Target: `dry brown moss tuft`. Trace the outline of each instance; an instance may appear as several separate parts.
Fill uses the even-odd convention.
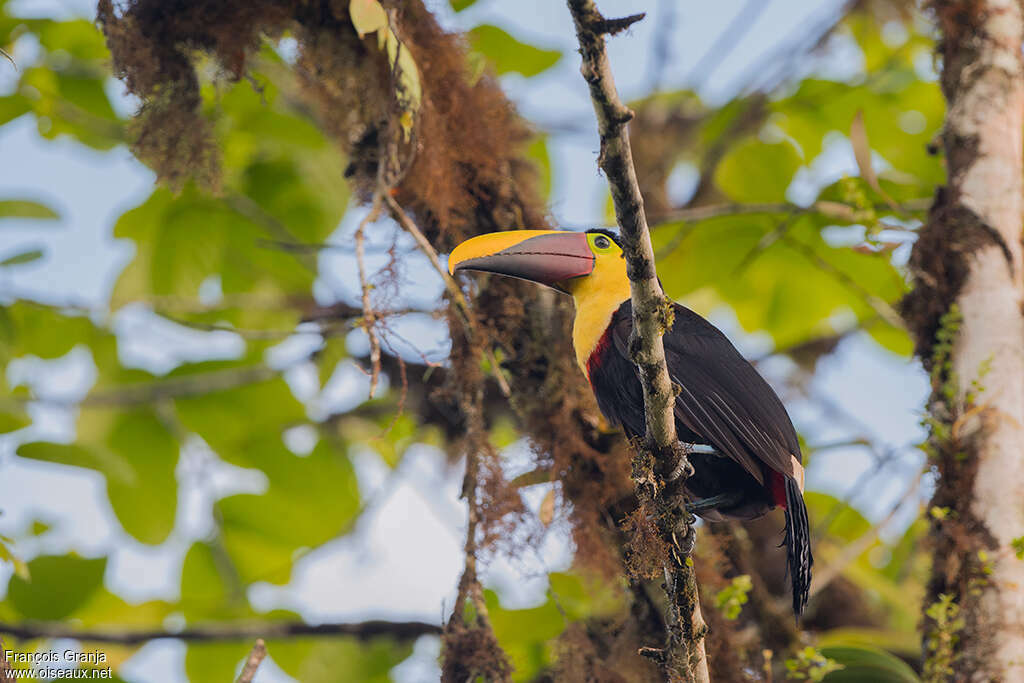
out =
[[[113,73],[124,82],[129,92],[139,97],[143,102],[131,129],[134,154],[156,172],[160,181],[178,189],[190,177],[206,186],[216,188],[219,177],[219,154],[212,138],[210,123],[200,114],[199,81],[194,63],[198,53],[208,53],[215,57],[227,75],[236,80],[244,74],[247,57],[258,47],[262,34],[277,34],[284,29],[290,13],[287,3],[249,2],[245,0],[195,1],[135,0],[126,4],[122,12],[116,12],[111,0],[99,0],[97,20],[106,37],[113,61]]]
[[[126,0],[117,11],[110,0],[100,0],[98,20],[108,39],[116,74],[143,103],[135,122],[134,152],[173,188],[191,179],[215,187],[219,161],[209,122],[202,116],[197,63],[208,57],[227,79],[239,79],[263,37],[289,31],[300,43],[296,70],[305,104],[349,161],[346,177],[361,202],[369,201],[384,177],[394,196],[441,253],[470,235],[504,229],[549,227],[534,168],[524,152],[532,134],[490,74],[477,75],[468,70],[463,37],[443,31],[420,0],[383,3],[395,11],[395,31],[417,64],[423,94],[410,141],[395,152],[396,111],[388,63],[372,35],[360,40],[350,24],[346,0]],[[571,350],[571,301],[534,286],[499,278],[480,278],[473,307],[477,320],[476,344],[467,343],[459,319],[451,314],[452,369],[437,402],[452,436],[464,436],[456,450],[480,458],[475,491],[481,542],[530,537],[515,533],[526,518],[519,493],[506,482],[497,454],[483,446],[487,438],[467,415],[481,404],[477,393],[485,381],[478,362],[484,345],[500,349],[512,391],[511,405],[536,450],[538,465],[550,467],[562,483],[577,546],[577,562],[610,575],[622,574],[616,525],[633,505],[615,506],[631,496],[630,457],[623,438],[600,428],[597,407]],[[502,681],[510,669],[490,632],[461,626],[445,635],[445,680],[465,680],[472,671]]]
[[[553,673],[553,679],[561,683],[575,683],[581,681],[592,683],[648,683],[661,680],[660,672],[652,662],[637,655],[637,650],[645,644],[641,639],[639,622],[629,618],[614,620],[593,620],[587,624],[571,623],[555,644],[559,663]]]
[[[215,188],[219,161],[209,122],[201,115],[196,60],[208,54],[228,78],[239,79],[262,38],[290,30],[299,42],[298,74],[303,94],[319,122],[349,159],[348,180],[364,202],[377,188],[381,159],[390,159],[388,145],[395,137],[395,110],[387,62],[372,36],[360,40],[349,22],[347,2],[283,0],[132,0],[117,12],[110,0],[100,1],[98,17],[113,55],[115,73],[143,103],[135,122],[134,153],[156,171],[160,180],[177,188],[190,178]],[[420,1],[396,3],[396,31],[418,66],[423,95],[410,146],[399,150],[404,166],[396,175],[395,196],[441,253],[471,234],[503,229],[548,226],[534,171],[524,152],[532,133],[490,75],[476,76],[469,71],[462,36],[444,32]],[[571,303],[534,287],[494,277],[483,282],[474,307],[480,319],[481,343],[501,347],[514,394],[512,401],[525,431],[532,437],[541,464],[551,465],[564,479],[582,553],[612,571],[611,553],[599,550],[606,508],[629,492],[628,457],[621,440],[595,430],[597,409],[574,359],[570,341]],[[507,514],[509,496],[491,475],[490,494],[495,515]],[[466,347],[453,353],[476,357],[478,350]],[[463,334],[456,324],[452,336]]]
[[[442,683],[459,683],[481,680],[491,683],[502,683],[509,680],[513,669],[490,629],[478,626],[473,627],[457,624],[448,627],[442,637]]]
[[[623,525],[623,529],[628,538],[625,555],[625,563],[631,575],[638,579],[655,579],[662,575],[664,567],[672,565],[672,561],[669,547],[663,540],[658,528],[656,513],[651,503],[645,501],[630,514]]]

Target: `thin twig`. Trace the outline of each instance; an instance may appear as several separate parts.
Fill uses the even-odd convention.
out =
[[[441,277],[458,313],[468,340],[473,343],[475,336],[473,320],[468,303],[462,291],[443,265],[436,251],[415,223],[393,197],[387,194],[384,198],[392,216],[406,232],[412,236],[421,250]],[[496,381],[502,394],[507,398],[511,396],[511,389],[503,373],[492,348],[488,347],[484,350]]]
[[[741,275],[753,262],[760,255],[789,231],[802,214],[802,211],[792,211],[782,219],[772,231],[763,235],[756,245],[744,256],[733,270],[731,276],[735,278]]]
[[[653,42],[652,66],[649,71],[650,75],[648,90],[653,91],[659,90],[662,84],[664,71],[671,58],[671,51],[672,43],[676,34],[675,8],[676,0],[660,0],[658,7],[658,21]]]
[[[4,49],[0,48],[0,55],[8,60],[14,67],[17,72],[18,70],[18,66],[16,62],[12,56],[7,52]]]
[[[427,257],[436,271],[440,274],[447,290],[467,326],[467,334],[471,333],[471,327],[469,323],[471,319],[468,302],[457,284],[441,263],[438,254],[429,241],[415,223],[393,197],[388,195],[383,198],[393,217],[405,231],[413,237],[419,248]]]
[[[773,41],[771,47],[749,62],[749,66],[739,78],[733,81],[740,86],[736,89],[742,92],[769,92],[785,80],[795,65],[803,63],[808,53],[824,43],[836,28],[853,8],[859,5],[858,0],[846,0],[838,11],[828,6],[817,21],[810,19],[795,23],[797,28],[780,41]],[[809,34],[811,41],[806,39]]]
[[[74,628],[63,622],[46,622],[0,623],[0,633],[24,640],[49,639],[73,639],[78,641],[136,645],[155,640],[172,639],[193,642],[250,641],[258,637],[270,640],[304,637],[327,637],[348,636],[363,641],[378,637],[387,637],[401,641],[410,641],[425,635],[438,635],[441,631],[440,625],[416,621],[396,622],[372,620],[366,622],[311,624],[301,622],[267,621],[233,624],[200,625],[176,631],[157,629],[136,629],[129,627],[91,630]]]
[[[846,544],[838,557],[823,568],[816,572],[810,588],[811,598],[823,590],[874,543],[885,528],[890,524],[904,504],[916,497],[922,483],[925,471],[922,470],[901,497],[896,502],[885,517],[858,538]]]
[[[255,241],[256,246],[269,249],[273,249],[288,253],[318,253],[322,251],[332,251],[351,252],[351,245],[317,242],[292,242],[268,239],[259,239]],[[366,249],[366,253],[377,253],[390,251],[391,247],[386,248],[379,247]]]
[[[756,214],[773,214],[800,211],[808,213],[816,213],[839,220],[852,222],[857,220],[861,210],[857,207],[845,203],[822,200],[805,207],[788,202],[766,203],[740,203],[728,202],[676,209],[657,216],[653,229],[680,222],[699,221],[721,217]],[[932,202],[932,198],[918,198],[904,201],[898,204],[899,209],[905,212],[920,212],[928,210]],[[892,211],[888,205],[879,203],[871,208],[877,211]]]
[[[228,390],[269,380],[279,375],[283,370],[261,365],[255,365],[207,372],[199,375],[179,377],[144,383],[126,385],[113,389],[103,390],[91,393],[80,401],[42,396],[33,396],[25,398],[8,398],[0,401],[0,405],[37,402],[58,406],[99,407],[129,406],[156,402],[165,399],[190,397]]]
[[[869,306],[885,321],[898,329],[906,329],[905,322],[897,311],[889,304],[863,287],[858,281],[820,256],[816,251],[807,245],[791,236],[783,234],[779,239],[784,243],[796,249],[820,269],[832,275],[839,282],[855,293],[862,297]]]
[[[477,570],[477,529],[481,519],[478,496],[479,462],[479,449],[485,445],[470,443],[466,455],[466,468],[463,484],[462,495],[467,501],[468,512],[467,529],[464,546],[464,568],[451,619],[451,625],[461,624],[465,616],[465,602],[467,598],[474,604],[477,621],[489,629],[489,616],[479,581]],[[478,390],[470,403],[467,418],[467,434],[484,434],[481,405],[482,399],[482,391]]]
[[[698,85],[702,85],[708,82],[716,67],[724,62],[730,51],[739,45],[743,44],[742,39],[770,3],[768,0],[748,0],[745,4],[716,39],[709,49],[704,53],[687,75],[685,82],[691,85],[695,91]]]
[[[592,0],[568,0],[582,54],[581,73],[589,88],[600,135],[599,165],[607,177],[620,229],[630,282],[634,329],[631,344],[643,388],[646,423],[644,450],[656,456],[658,474],[672,486],[660,484],[653,471],[649,476],[636,478],[637,495],[655,505],[659,517],[658,532],[673,558],[664,565],[669,611],[664,658],[660,663],[666,678],[680,677],[702,682],[709,680],[704,644],[705,629],[692,568],[687,556],[692,549],[693,532],[688,514],[679,509],[679,501],[665,491],[680,484],[693,471],[677,438],[674,417],[675,392],[667,370],[662,336],[669,323],[670,307],[657,278],[652,245],[632,157],[626,124],[635,116],[619,99],[603,39],[610,24],[600,13]]]
[[[257,224],[262,226],[273,239],[286,242],[294,242],[296,239],[290,228],[270,213],[254,200],[246,195],[238,193],[231,193],[224,196],[224,202],[235,211]],[[315,256],[310,254],[296,254],[296,260],[305,268],[313,273],[317,273],[317,268]]]
[[[255,643],[238,678],[236,683],[252,683],[260,665],[267,655],[264,639],[258,638]]]
[[[376,220],[380,214],[382,193],[375,194],[370,212],[361,220],[355,233],[356,256],[358,275],[360,283],[363,314],[362,326],[369,340],[371,369],[370,374],[369,399],[374,397],[380,374],[380,359],[381,355],[380,342],[376,329],[376,314],[371,302],[370,292],[372,288],[367,276],[365,262],[365,227]]]
[[[840,499],[833,502],[828,511],[821,520],[812,530],[812,542],[816,542],[824,538],[831,526],[844,510],[851,505],[869,483],[899,457],[909,450],[918,450],[918,444],[911,444],[901,447],[890,447],[880,454],[865,438],[862,445],[868,449],[876,459],[875,466],[862,472]]]
[[[181,326],[205,332],[227,332],[237,335],[243,339],[256,340],[277,340],[303,334],[320,335],[322,330],[314,328],[306,330],[294,329],[256,329],[240,328],[227,324],[209,323],[188,320],[166,313],[159,314],[170,321]]]
[[[409,391],[409,383],[407,374],[405,361],[400,354],[396,352],[389,342],[388,349],[392,356],[397,360],[401,385],[395,413],[388,425],[377,438],[382,438],[388,435],[397,423],[401,416],[403,415]]]

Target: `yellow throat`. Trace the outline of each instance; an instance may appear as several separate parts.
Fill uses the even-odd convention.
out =
[[[624,301],[630,298],[630,286],[626,271],[626,264],[620,250],[616,249],[614,253],[596,255],[594,270],[588,275],[571,281],[568,288],[573,297],[576,311],[573,329],[573,342],[577,360],[585,375],[589,376],[587,369],[587,361],[610,324],[612,316]]]

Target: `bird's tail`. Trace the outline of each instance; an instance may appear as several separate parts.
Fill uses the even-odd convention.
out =
[[[785,542],[787,553],[787,570],[792,582],[792,604],[795,615],[799,617],[807,603],[811,581],[811,569],[813,562],[811,547],[810,531],[806,507],[800,487],[795,479],[787,477],[785,487],[786,499],[785,518],[786,522],[785,535]]]

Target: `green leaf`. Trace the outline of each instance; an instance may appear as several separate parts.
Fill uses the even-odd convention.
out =
[[[511,610],[501,607],[496,594],[491,591],[485,591],[485,597],[492,625],[496,636],[515,668],[516,680],[531,680],[539,672],[549,666],[554,661],[548,642],[560,635],[565,630],[566,620],[552,599],[537,607],[517,610]]]
[[[475,4],[478,0],[450,0],[450,4],[452,8],[455,12],[460,12]]]
[[[368,34],[373,33],[388,26],[388,20],[386,12],[377,0],[350,0],[349,11],[352,24],[360,38]]]
[[[173,529],[177,504],[177,485],[175,474],[179,448],[176,440],[151,410],[140,408],[108,415],[100,411],[91,411],[83,419],[102,420],[99,426],[80,426],[80,441],[83,431],[92,432],[81,443],[67,444],[36,442],[20,445],[16,454],[26,458],[92,469],[101,472],[106,478],[108,497],[115,514],[127,533],[146,544],[161,544]]]
[[[49,51],[60,51],[71,56],[77,62],[76,66],[85,66],[81,63],[91,63],[97,66],[105,64],[110,57],[103,34],[99,31],[94,22],[86,19],[72,19],[61,21],[49,21],[39,24],[35,32],[41,44]]]
[[[45,359],[57,358],[66,354],[77,345],[88,346],[92,352],[94,360],[101,369],[116,365],[116,339],[110,332],[99,328],[84,315],[64,315],[55,309],[28,301],[18,301],[8,306],[0,306],[0,358],[18,357],[30,354]]]
[[[809,162],[820,154],[827,135],[848,134],[857,111],[863,111],[864,131],[873,151],[890,163],[897,171],[913,180],[914,196],[931,196],[929,189],[944,181],[944,173],[939,156],[927,154],[927,145],[941,127],[945,108],[938,84],[919,80],[911,66],[890,69],[859,85],[812,79],[805,79],[794,94],[771,103],[772,123],[802,149],[805,161]],[[913,132],[904,131],[901,123],[909,115],[921,125]],[[882,187],[892,193],[886,185],[884,172],[879,174]]]
[[[30,572],[26,563],[11,551],[10,547],[11,539],[0,535],[0,562],[5,562],[9,563],[14,567],[15,575],[26,581],[30,580]]]
[[[913,351],[913,342],[906,328],[898,328],[883,321],[878,320],[870,324],[865,325],[866,330],[873,340],[883,348],[902,357],[909,358]]]
[[[74,613],[74,620],[83,627],[106,626],[113,624],[124,626],[146,627],[159,623],[174,611],[174,606],[169,602],[154,600],[141,603],[130,603],[103,587],[94,592],[87,602]]]
[[[338,225],[342,212],[334,200],[319,196],[317,187],[303,182],[303,169],[295,161],[265,161],[253,163],[240,178],[245,196],[215,198],[188,186],[177,198],[165,189],[157,189],[144,204],[124,214],[115,225],[115,237],[133,239],[137,248],[135,258],[122,273],[115,287],[113,297],[118,304],[156,296],[175,296],[196,300],[200,285],[210,276],[219,276],[225,295],[261,293],[267,297],[310,293],[315,273],[311,266],[292,253],[266,245],[268,239],[282,239],[278,230],[286,228],[289,240],[320,242]]]
[[[27,100],[36,116],[37,129],[40,136],[50,140],[67,135],[81,143],[100,150],[107,150],[124,141],[125,135],[122,122],[118,118],[111,105],[104,86],[107,75],[102,71],[76,70],[58,71],[39,66],[27,69],[22,78],[22,87],[31,87],[38,96]]]
[[[402,111],[400,122],[407,143],[409,141],[415,118],[419,110],[422,99],[422,90],[418,68],[408,48],[402,45],[395,33],[388,28],[384,43],[392,70],[395,75],[395,98]]]
[[[71,555],[59,556],[38,556],[28,563],[31,581],[15,575],[8,584],[8,600],[25,618],[40,620],[61,620],[75,613],[102,585],[107,558],[86,559]]]
[[[537,136],[530,144],[526,150],[527,157],[533,161],[538,171],[539,181],[539,187],[544,197],[549,197],[551,193],[553,185],[553,176],[551,163],[546,136]]]
[[[721,217],[694,224],[661,225],[654,235],[656,253],[672,244],[672,251],[659,259],[658,266],[665,289],[671,297],[705,295],[704,306],[722,303],[731,306],[744,330],[769,332],[781,348],[836,331],[832,315],[852,312],[858,320],[875,318],[877,314],[864,293],[884,302],[895,302],[905,290],[905,281],[885,255],[862,254],[846,247],[833,247],[823,240],[819,231],[830,221],[815,215],[790,216],[783,214]]]
[[[276,460],[278,453],[286,453],[281,436],[285,429],[307,421],[305,407],[293,396],[284,379],[276,378],[222,391],[213,391],[197,396],[178,399],[176,403],[179,417],[185,428],[199,435],[226,461],[237,466],[264,469],[269,473],[279,466]],[[204,363],[183,367],[172,373],[174,377],[222,368],[238,367],[244,370],[251,367],[228,363]],[[288,462],[296,457],[290,454]]]
[[[215,642],[211,643],[189,643],[185,658],[185,672],[190,683],[219,683],[236,680],[241,662],[245,659],[251,648],[251,644],[236,642]]]
[[[339,362],[347,357],[347,346],[344,337],[333,335],[325,338],[324,342],[324,346],[318,353],[316,359],[318,370],[319,381],[322,389],[326,385],[332,376]]]
[[[13,95],[0,96],[0,125],[3,125],[31,111],[32,107],[26,98],[19,94],[11,94]]]
[[[244,618],[251,615],[251,611],[231,566],[221,548],[205,542],[196,542],[188,549],[182,566],[180,607],[183,615],[189,623],[212,619]]]
[[[763,202],[780,202],[785,200],[786,192],[801,162],[796,150],[787,142],[771,144],[754,139],[750,139],[731,148],[714,172],[714,182],[728,197],[736,201],[756,203]]]
[[[57,211],[41,203],[29,200],[0,200],[0,218],[30,218],[55,220],[61,218]]]
[[[0,267],[6,267],[27,264],[41,259],[45,253],[42,249],[34,248],[12,255],[0,260]]]
[[[530,78],[554,66],[562,56],[560,51],[543,49],[521,42],[497,26],[485,24],[473,28],[468,34],[473,49],[485,56],[493,66],[498,75],[514,72]]]
[[[585,577],[570,573],[554,572],[549,575],[550,591],[548,600],[538,607],[514,610],[502,607],[496,594],[491,591],[484,591],[492,626],[501,646],[508,655],[515,668],[515,680],[532,680],[535,675],[553,663],[554,655],[551,641],[564,631],[568,621],[579,621],[591,617],[613,620],[621,618],[626,601],[620,586],[597,577]]]
[[[871,529],[872,523],[857,510],[839,499],[829,494],[813,491],[807,491],[804,495],[809,514],[813,522],[828,519],[832,520],[825,531],[830,535],[848,543],[861,537]]]
[[[625,596],[617,585],[595,576],[588,577],[562,572],[549,573],[550,591],[570,620],[576,621],[592,617],[609,617],[621,611],[625,604]]]
[[[299,552],[317,547],[348,530],[360,507],[358,483],[352,466],[344,452],[334,448],[326,441],[321,441],[308,456],[297,457],[279,444],[266,442],[250,446],[250,459],[268,474],[270,481],[269,490],[263,495],[246,494],[231,496],[217,502],[216,508],[221,524],[224,547],[232,559],[239,578],[245,584],[260,580],[283,585],[290,579],[292,565]]]
[[[915,657],[920,655],[921,649],[921,640],[920,635],[915,628],[897,631],[890,629],[866,627],[862,628],[840,628],[830,630],[821,634],[818,639],[818,644],[820,648],[839,647],[865,647],[871,649],[883,649],[891,653],[896,653],[905,657]],[[915,600],[913,605],[917,606],[919,602]]]
[[[749,575],[745,574],[734,577],[728,585],[717,593],[715,599],[715,607],[722,611],[726,619],[733,620],[737,619],[742,611],[742,606],[748,602],[748,594],[752,588],[752,582]]]
[[[122,411],[115,419],[106,444],[111,451],[120,455],[133,466],[133,483],[125,485],[118,481],[108,482],[108,496],[114,510],[126,531],[142,543],[157,544],[164,542],[173,529],[177,505],[177,485],[175,474],[179,453],[179,443],[153,412],[147,409]]]
[[[196,542],[189,548],[182,566],[180,608],[187,622],[222,621],[227,622],[254,617],[230,560],[221,547],[210,543]],[[234,680],[239,663],[251,648],[251,643],[190,643],[186,655],[186,672],[190,681],[215,681]]]
[[[0,434],[6,434],[23,428],[31,424],[31,419],[23,412],[18,412],[2,411],[0,414]]]
[[[843,669],[829,673],[824,679],[828,683],[860,683],[864,681],[875,683],[920,683],[920,679],[906,663],[884,650],[859,646],[833,646],[821,648],[821,652],[824,656],[843,665]]]
[[[398,643],[386,638],[376,638],[367,642],[360,642],[346,638],[328,639],[302,639],[267,642],[268,653],[283,670],[295,679],[304,683],[334,683],[338,680],[338,672],[345,672],[345,680],[367,683],[387,683],[392,680],[388,672],[412,654],[412,643]]]

